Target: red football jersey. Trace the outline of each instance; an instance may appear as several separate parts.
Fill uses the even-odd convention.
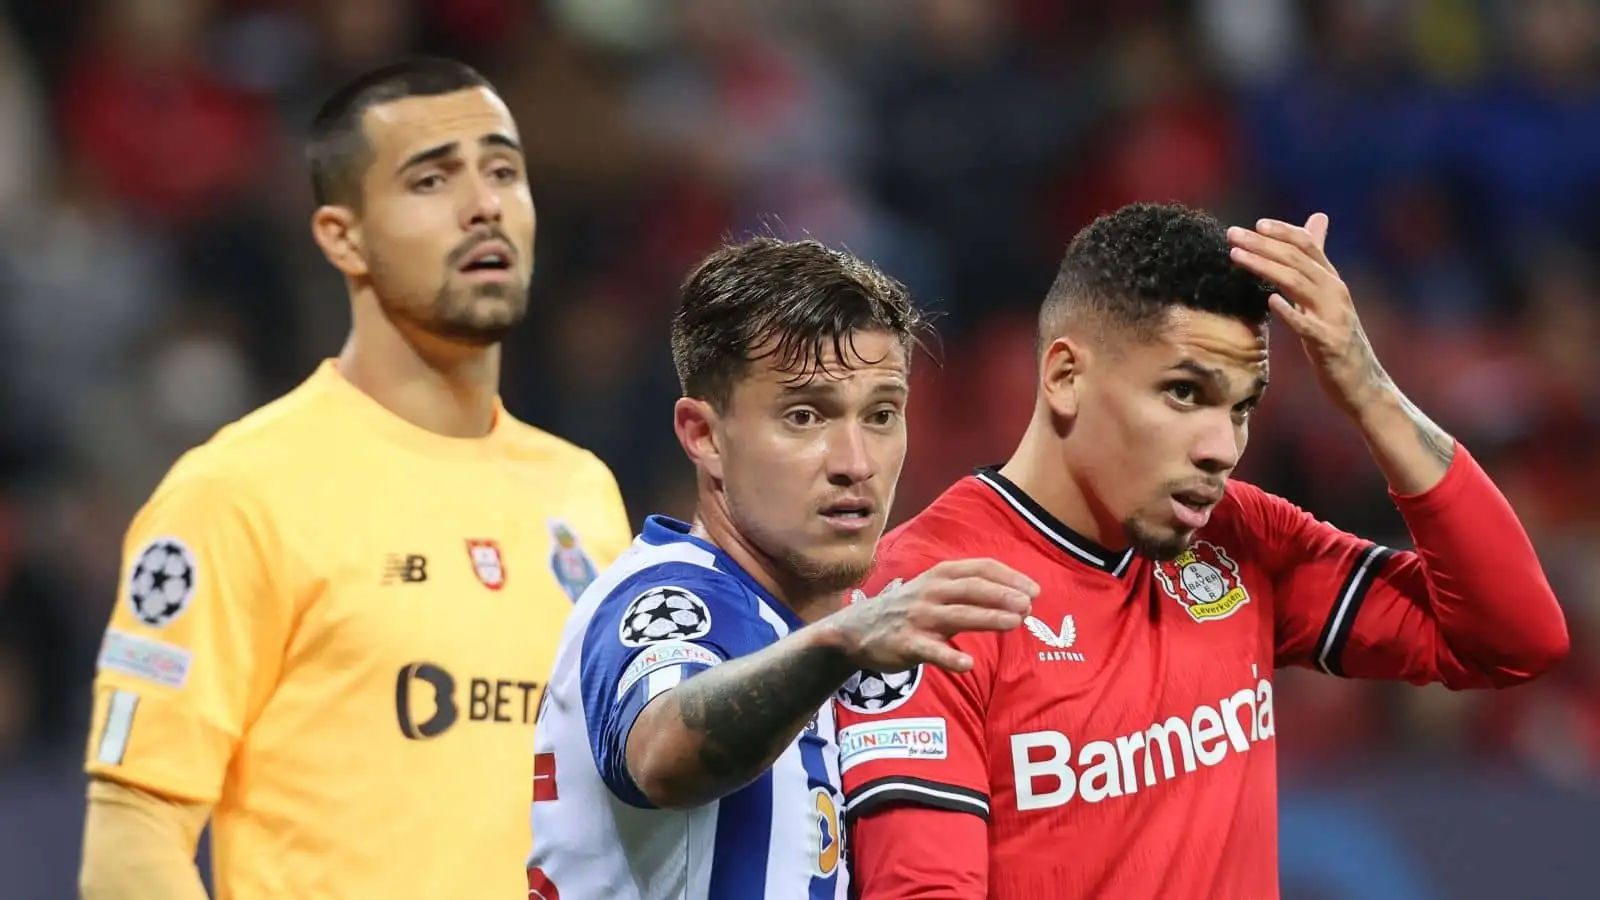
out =
[[[1097,546],[1066,527],[992,468],[958,482],[925,511],[884,538],[866,594],[873,595],[893,579],[911,579],[940,560],[992,556],[1036,579],[1042,589],[1023,628],[1002,634],[963,634],[953,642],[976,660],[973,670],[957,676],[928,666],[896,676],[859,675],[839,692],[841,764],[862,899],[908,896],[1062,900],[1082,897],[1251,900],[1278,896],[1274,668],[1307,664],[1333,674],[1444,682],[1459,688],[1516,678],[1464,662],[1441,636],[1421,557],[1355,538],[1252,486],[1235,481],[1188,552],[1164,563]],[[1427,503],[1443,509],[1468,480],[1493,487],[1464,453]],[[912,866],[904,846],[921,841],[928,851]],[[890,844],[898,855],[892,866],[871,858]],[[918,875],[933,862],[949,869]]]

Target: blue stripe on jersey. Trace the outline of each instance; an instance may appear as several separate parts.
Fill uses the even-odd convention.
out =
[[[718,801],[718,812],[711,877],[707,900],[744,900],[765,896],[767,885],[767,866],[773,814],[773,774],[768,770],[752,783]]]
[[[830,779],[824,756],[825,740],[810,731],[802,734],[799,743],[801,760],[807,776],[809,789],[824,788],[830,795],[831,814],[817,809],[814,825],[818,833],[812,837],[822,854],[830,853],[836,861],[832,873],[826,876],[814,875],[810,881],[809,897],[813,900],[833,900],[839,875],[844,865],[842,842],[843,838],[842,815],[838,798],[834,796],[836,789]]]

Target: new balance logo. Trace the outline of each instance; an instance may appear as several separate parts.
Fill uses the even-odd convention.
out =
[[[1024,624],[1032,635],[1050,649],[1038,651],[1039,661],[1060,661],[1083,662],[1087,661],[1083,653],[1068,649],[1075,644],[1077,635],[1074,617],[1069,614],[1063,618],[1059,632],[1054,630],[1038,618],[1031,616],[1026,618]]]
[[[387,558],[383,579],[385,585],[400,583],[419,583],[426,582],[428,578],[427,565],[427,558],[419,554],[392,554]]]

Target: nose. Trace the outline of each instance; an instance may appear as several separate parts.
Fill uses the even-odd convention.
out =
[[[1245,442],[1245,432],[1225,410],[1219,416],[1204,415],[1205,422],[1191,449],[1191,459],[1194,465],[1209,474],[1225,474],[1232,471],[1239,463]]]
[[[848,420],[839,423],[830,437],[828,444],[827,471],[829,482],[835,486],[847,487],[869,480],[875,472],[875,466],[868,450],[866,435],[859,422]]]
[[[478,226],[500,224],[502,216],[502,207],[500,197],[491,184],[480,174],[475,173],[471,178],[463,179],[467,187],[462,209],[462,226],[469,230]]]

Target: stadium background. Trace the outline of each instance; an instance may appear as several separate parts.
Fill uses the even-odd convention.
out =
[[[1185,200],[1237,221],[1331,213],[1330,253],[1349,281],[1377,350],[1409,394],[1475,449],[1523,515],[1571,618],[1574,656],[1540,684],[1500,694],[1463,695],[1283,673],[1279,695],[1286,898],[1589,897],[1600,874],[1600,664],[1599,361],[1600,11],[1590,0],[1192,0],[810,0],[8,0],[0,27],[0,897],[71,897],[81,818],[80,754],[94,653],[118,575],[118,540],[128,517],[176,455],[231,418],[287,389],[340,344],[346,323],[344,294],[307,239],[309,200],[296,140],[316,101],[346,75],[416,49],[459,55],[494,77],[521,122],[540,219],[533,319],[510,345],[504,395],[519,415],[594,449],[616,470],[632,513],[689,511],[687,467],[670,435],[666,320],[681,273],[720,238],[756,231],[815,236],[878,261],[941,312],[942,364],[917,367],[911,451],[897,510],[908,515],[970,466],[1003,458],[1031,406],[1030,319],[1068,236],[1095,213],[1135,199]],[[1279,334],[1272,389],[1242,473],[1340,525],[1403,546],[1407,539],[1358,438],[1320,399],[1296,344]]]

